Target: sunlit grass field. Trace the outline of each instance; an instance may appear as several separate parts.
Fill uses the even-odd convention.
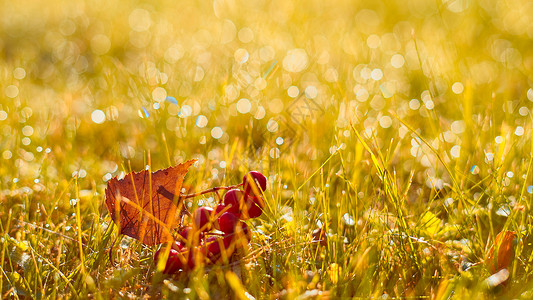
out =
[[[533,3],[529,1],[448,0],[342,1],[167,1],[3,1],[0,9],[0,298],[162,298],[219,299],[424,298],[428,299],[533,298],[532,158],[533,58]],[[156,171],[192,159],[198,159],[185,178],[190,192],[239,183],[246,172],[257,169],[267,176],[266,207],[261,217],[247,223],[252,229],[252,243],[229,265],[211,266],[173,275],[158,273],[152,257],[158,248],[118,234],[104,203],[104,189],[111,178],[147,168]],[[488,255],[499,232],[515,232],[505,271],[493,270]],[[213,193],[192,199],[189,204],[215,206],[219,199]]]

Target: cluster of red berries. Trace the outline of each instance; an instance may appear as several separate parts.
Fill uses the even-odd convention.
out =
[[[192,214],[191,226],[180,228],[177,241],[171,247],[163,273],[175,273],[181,270],[190,270],[201,264],[227,263],[235,250],[244,247],[249,243],[250,235],[247,224],[243,220],[259,217],[262,213],[264,206],[264,201],[261,195],[266,190],[267,180],[264,175],[256,171],[251,171],[244,176],[242,184],[243,189],[232,189],[226,192],[221,203],[214,209],[206,206],[198,207]],[[157,263],[160,253],[166,248],[162,247],[155,253],[155,262]],[[219,233],[211,232],[215,228]]]

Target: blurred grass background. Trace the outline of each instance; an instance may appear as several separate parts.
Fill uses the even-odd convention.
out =
[[[0,1],[0,242],[1,297],[125,297],[160,296],[198,298],[252,295],[257,298],[370,297],[491,297],[532,298],[531,195],[533,191],[530,168],[532,158],[531,113],[533,98],[533,1],[509,1],[279,1],[50,1],[44,3],[37,1]],[[238,183],[247,170],[258,169],[270,178],[265,215],[253,223],[254,235],[250,251],[243,254],[237,277],[225,275],[229,266],[163,278],[153,274],[152,249],[121,236],[114,250],[119,266],[113,268],[106,254],[117,234],[102,202],[106,180],[146,167],[149,156],[154,171],[195,157],[199,162],[190,170],[187,181],[193,190]],[[506,285],[489,283],[490,270],[484,265],[485,254],[501,229],[517,232],[515,254]],[[322,244],[311,233],[321,227],[327,238]],[[211,205],[217,200],[208,196],[194,202]]]

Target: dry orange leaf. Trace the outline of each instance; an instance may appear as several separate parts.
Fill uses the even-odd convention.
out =
[[[496,237],[494,244],[492,245],[487,254],[486,262],[489,269],[492,273],[494,273],[500,270],[508,267],[512,260],[514,255],[514,241],[516,238],[516,233],[512,231],[501,231]]]
[[[124,234],[139,240],[146,245],[154,245],[174,240],[170,230],[177,225],[177,220],[182,211],[177,212],[180,202],[179,196],[183,181],[188,169],[197,160],[189,160],[187,162],[151,173],[146,170],[130,173],[120,180],[115,177],[108,182],[105,192],[106,197],[105,202],[112,219],[120,229],[120,233]]]

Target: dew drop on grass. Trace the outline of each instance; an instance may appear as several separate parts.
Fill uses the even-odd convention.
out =
[[[204,128],[207,125],[208,121],[207,117],[203,115],[198,115],[197,119],[196,120],[196,126],[200,128]]]
[[[411,110],[418,110],[420,107],[420,103],[418,99],[411,99],[409,103],[409,106]]]
[[[460,156],[460,154],[461,146],[457,145],[455,145],[451,148],[450,153],[450,155],[454,158],[459,158]]]
[[[20,80],[26,77],[26,73],[25,69],[21,68],[22,67],[18,67],[14,69],[13,74],[14,78]]]
[[[452,122],[450,127],[452,132],[455,134],[459,134],[464,132],[465,130],[465,122],[462,120],[459,120]]]
[[[183,105],[180,112],[181,112],[181,115],[178,116],[182,117],[187,117],[192,115],[193,111],[192,107],[188,105]]]
[[[254,116],[255,119],[259,120],[264,118],[266,114],[266,112],[263,106],[258,106],[256,112]]]
[[[22,128],[22,134],[25,136],[29,136],[33,135],[34,131],[34,130],[31,126],[27,125]]]
[[[272,148],[269,153],[271,158],[275,159],[279,158],[281,153],[279,149],[277,148]]]
[[[477,165],[473,165],[470,170],[470,173],[474,175],[477,175],[479,173],[480,169]]]
[[[456,94],[460,94],[464,91],[464,87],[462,83],[460,82],[455,82],[452,86],[452,91]]]
[[[318,90],[315,86],[311,85],[306,88],[304,92],[306,97],[310,99],[312,99],[316,98],[318,94]]]
[[[2,154],[3,159],[7,160],[12,158],[12,152],[8,150],[5,150]]]
[[[242,114],[244,114],[249,113],[252,107],[251,103],[248,99],[244,98],[243,98],[239,100],[236,105],[237,111]]]
[[[149,113],[145,107],[143,105],[142,109],[145,117],[148,118],[149,117]]]
[[[234,58],[237,63],[242,64],[243,64],[248,61],[249,57],[249,54],[247,50],[240,48],[241,49],[237,49],[234,53]]]
[[[112,177],[112,174],[110,173],[106,173],[102,178],[103,181],[105,182],[109,181]]]
[[[400,54],[396,54],[391,57],[391,65],[395,68],[399,69],[400,68],[404,66],[405,61],[404,57]]]
[[[381,44],[381,40],[379,36],[375,34],[371,34],[367,39],[367,46],[372,49],[377,49]]]
[[[533,194],[533,185],[531,185],[527,187],[527,191],[529,194]]]
[[[308,57],[306,51],[303,49],[293,49],[288,51],[282,62],[283,67],[286,71],[295,73],[300,72],[306,69],[308,65]]]
[[[521,136],[523,135],[525,131],[523,127],[521,126],[517,126],[517,127],[514,133],[517,136]]]
[[[220,127],[216,126],[218,127],[213,127],[211,131],[211,136],[216,139],[217,139],[221,138],[223,134],[223,130]]]
[[[105,119],[105,113],[101,110],[94,110],[91,115],[91,119],[94,123],[99,124],[100,124],[104,123]]]
[[[506,217],[510,215],[510,209],[508,205],[503,205],[499,207],[499,208],[496,212],[497,215],[501,216]]]
[[[385,129],[390,127],[392,124],[392,119],[388,116],[383,116],[379,119],[379,123],[381,127]]]
[[[287,94],[290,96],[288,97],[295,98],[299,95],[299,91],[298,87],[294,86],[290,86],[287,90]]]
[[[167,96],[165,99],[165,101],[170,102],[170,103],[178,105],[177,99],[175,97]]]
[[[13,85],[10,85],[5,88],[5,95],[10,98],[14,98],[18,96],[19,92],[19,90],[17,86]]]
[[[355,224],[355,220],[347,213],[346,212],[343,216],[343,221],[346,225],[350,226],[354,226]]]
[[[356,99],[360,102],[365,102],[369,97],[369,92],[364,88],[358,88],[356,92]]]
[[[207,140],[205,135],[201,136],[200,135],[199,142],[201,144],[206,144],[206,142]]]
[[[237,36],[240,41],[244,43],[249,43],[254,39],[254,35],[253,30],[247,27],[241,28],[238,32]]]
[[[279,125],[278,122],[273,119],[270,119],[267,124],[267,129],[268,131],[273,133],[277,131],[279,129]]]

